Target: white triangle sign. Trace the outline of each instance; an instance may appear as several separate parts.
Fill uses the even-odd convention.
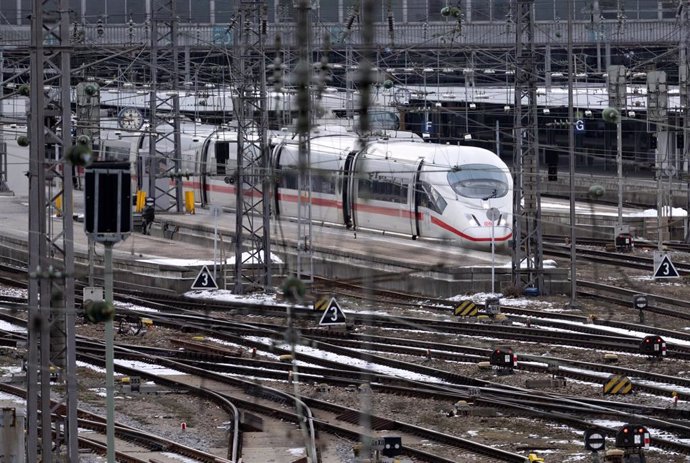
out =
[[[661,260],[654,273],[653,278],[677,278],[680,276],[668,255],[664,255],[662,260]]]
[[[217,283],[213,277],[207,266],[204,265],[201,269],[196,278],[190,289],[218,289]]]
[[[327,308],[324,312],[318,325],[334,325],[343,324],[347,321],[344,313],[337,302],[335,298],[331,298]]]

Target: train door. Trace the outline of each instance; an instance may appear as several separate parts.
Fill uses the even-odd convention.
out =
[[[421,204],[425,204],[424,199],[425,192],[424,192],[421,180],[421,170],[423,165],[423,161],[421,161],[417,168],[414,181],[413,204],[413,208],[412,212],[415,220],[415,237],[420,237],[425,235],[424,230],[428,229],[430,222],[430,217],[427,211],[422,210]]]
[[[273,159],[273,168],[275,173],[273,183],[271,186],[273,189],[273,197],[274,209],[276,217],[280,217],[282,213],[280,206],[280,181],[282,173],[281,170],[281,157],[283,149],[285,145],[281,143],[274,148],[272,159]]]
[[[229,142],[216,142],[214,145],[214,150],[216,165],[216,175],[221,176],[225,176],[229,174],[229,170],[232,170],[232,166],[228,165],[230,149]]]
[[[439,174],[435,168],[425,169],[423,163],[420,163],[417,170],[417,175],[415,193],[416,221],[418,236],[433,237],[441,237],[435,227],[432,227],[432,218],[441,219],[446,208],[447,202],[438,189],[440,183]]]
[[[238,154],[237,139],[214,139],[209,147],[209,171],[213,173],[209,177],[209,183],[207,187],[211,196],[213,196],[213,204],[231,208],[236,206],[236,192],[238,169],[238,163],[237,158]]]
[[[353,178],[354,166],[357,154],[357,151],[350,151],[347,156],[343,167],[342,178],[342,199],[343,221],[344,225],[349,229],[356,226],[354,219],[353,208],[354,199],[353,198],[353,191],[354,186],[352,180]]]
[[[197,152],[196,166],[199,166],[199,172],[198,197],[200,198],[201,206],[204,207],[210,203],[210,198],[208,192],[208,178],[209,174],[208,169],[209,163],[208,156],[209,142],[208,138]]]
[[[139,140],[136,146],[136,164],[137,190],[143,191],[147,192],[147,196],[153,196],[154,192],[149,192],[150,183],[148,169],[149,171],[149,149],[150,137],[142,135]]]

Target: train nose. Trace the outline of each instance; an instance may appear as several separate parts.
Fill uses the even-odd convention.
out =
[[[496,248],[505,247],[512,236],[512,228],[502,225],[493,227],[493,234],[492,231],[492,227],[490,226],[475,226],[466,228],[464,231],[468,241],[472,242],[476,246],[489,248],[492,240],[494,241]]]

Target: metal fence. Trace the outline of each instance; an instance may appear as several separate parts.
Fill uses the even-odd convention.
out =
[[[386,24],[376,24],[374,44],[383,49],[417,48],[510,47],[515,43],[515,30],[511,24],[479,23],[458,24],[453,22],[436,22],[417,24],[397,24],[391,31]],[[598,44],[652,45],[657,46],[678,44],[681,39],[679,24],[674,20],[639,20],[627,22],[622,26],[615,22],[603,22],[596,31],[591,22],[574,22],[573,27],[573,38],[576,46],[591,46]],[[149,45],[150,40],[149,24],[96,25],[75,23],[72,27],[72,42],[74,46],[120,48]],[[210,47],[232,47],[234,40],[234,31],[228,25],[192,24],[179,24],[179,46],[199,48]],[[358,26],[348,30],[341,24],[322,24],[314,28],[313,41],[315,48],[325,48],[327,39],[333,49],[362,46],[362,36]],[[566,23],[538,22],[535,31],[535,42],[537,46],[567,46]],[[28,48],[30,37],[29,26],[2,25],[0,29],[0,49]],[[281,36],[283,46],[294,46],[295,26],[291,24],[268,24],[266,42],[269,48],[277,35]]]

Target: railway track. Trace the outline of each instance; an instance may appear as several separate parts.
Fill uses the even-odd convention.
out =
[[[218,303],[206,301],[180,301],[173,297],[165,298],[151,295],[151,300],[147,300],[150,295],[140,294],[135,297],[130,294],[127,298],[130,302],[181,314],[188,313],[189,309],[204,314],[202,318],[209,319],[209,314],[214,311],[222,311],[231,314],[256,314],[257,307],[248,307],[244,304],[239,304],[232,306],[226,303]],[[362,349],[361,345],[375,346],[377,351],[390,353],[392,348],[402,352],[402,347],[410,348],[408,355],[422,356],[420,350],[415,351],[414,346],[410,346],[409,340],[406,340],[407,345],[395,345],[385,340],[381,341],[373,338],[369,338],[361,344],[355,343],[348,345],[343,344],[347,341],[343,338],[336,338],[336,341],[324,339],[323,343],[331,343],[343,348],[345,352],[349,352],[352,356],[352,351]],[[590,332],[590,328],[578,328],[589,333],[587,337],[590,341],[601,341],[597,348],[592,343],[588,347],[600,349],[607,345],[622,350],[625,345],[634,346],[635,340],[639,343],[639,338],[617,335],[602,335],[595,329]],[[505,339],[516,339],[509,336],[526,336],[525,340],[532,342],[537,341],[545,343],[553,343],[555,338],[548,334],[527,330],[508,330],[504,333],[499,325],[492,325],[489,331],[495,336],[497,332],[506,335]],[[428,320],[423,321],[407,317],[397,317],[403,325],[396,327],[394,323],[387,325],[378,325],[379,327],[389,329],[404,329],[412,326],[423,327],[432,333],[448,327],[448,320],[432,323]],[[530,317],[532,327],[542,326],[547,327],[549,322],[553,328],[553,321],[539,321],[540,315],[527,309],[503,307],[502,311],[510,316],[510,320],[524,321],[525,317]],[[231,330],[244,336],[265,336],[269,333],[277,331],[276,327],[271,327],[267,324],[256,326],[246,324],[242,326],[238,324]],[[530,409],[536,414],[543,413],[543,409],[538,406],[538,401],[531,397],[532,403],[525,398],[520,401],[512,398],[513,402],[505,397],[500,398],[496,397],[494,403],[502,402],[516,406],[519,402],[524,411]],[[422,306],[429,311],[433,306],[441,314],[448,315],[452,302],[448,301],[440,301],[427,300]],[[308,321],[314,318],[314,313],[309,307],[301,308],[292,306],[290,309],[296,320]],[[348,312],[348,318],[357,326],[365,326],[365,323],[372,323],[377,317],[367,314],[361,316]],[[286,306],[281,307],[261,307],[261,313],[276,317],[285,316],[286,312]],[[468,336],[488,336],[483,328],[470,327],[462,330],[473,330],[463,332]],[[539,371],[544,372],[549,366],[535,366],[529,367],[526,361],[519,364],[519,369],[535,368],[530,371]],[[391,299],[400,297],[400,301],[407,305],[418,307],[420,306],[419,300],[408,299],[405,303],[402,297],[390,295]],[[669,351],[675,358],[685,360],[686,351],[682,348],[677,351],[673,350]],[[671,444],[667,448],[663,442],[657,446],[681,452],[687,451]],[[453,357],[452,352],[447,353],[439,349],[433,355]],[[665,413],[657,409],[658,417],[669,418],[673,413],[662,414]],[[302,333],[311,340],[317,335],[306,330]],[[573,335],[568,342],[577,343],[579,335]],[[465,359],[470,359],[473,354],[481,357],[481,354],[463,353]],[[214,319],[212,323],[217,329],[223,325]],[[257,374],[247,367],[244,374]],[[571,419],[576,419],[576,413],[573,406]],[[610,436],[615,434],[615,430],[609,430],[606,434]],[[8,304],[12,303],[21,304],[18,300],[13,301],[7,300]],[[560,318],[555,314],[549,314],[549,318]],[[461,361],[458,353],[456,353],[455,361]],[[466,389],[485,386],[472,386],[466,385]],[[188,324],[187,329],[196,330],[196,328]],[[534,358],[531,363],[538,363],[540,359]],[[407,394],[402,389],[398,389],[400,394]],[[559,363],[559,359],[554,359],[553,363]],[[571,336],[561,334],[561,338]],[[561,409],[560,413],[566,413],[565,409]],[[673,309],[664,309],[671,313]],[[205,368],[211,369],[208,363]],[[138,316],[133,311],[132,316]],[[596,325],[600,320],[594,320]],[[391,387],[401,387],[390,384]],[[579,379],[586,379],[582,375]],[[556,407],[552,403],[549,407]],[[621,343],[618,346],[612,343]],[[463,334],[460,330],[457,334]],[[607,324],[612,321],[606,320]],[[284,326],[280,329],[284,331]],[[580,412],[585,415],[585,411]]]
[[[462,385],[464,394],[459,394],[455,397],[478,399],[474,393],[477,388],[483,391],[487,389],[494,389],[493,396],[488,398],[480,396],[484,404],[491,406],[499,406],[512,409],[516,413],[520,414],[529,413],[541,416],[561,423],[578,424],[583,428],[590,424],[576,416],[575,412],[581,415],[588,413],[586,409],[581,406],[563,407],[563,397],[552,399],[542,398],[541,404],[535,397],[534,391],[508,390],[496,391],[497,385],[481,381],[471,380],[467,390],[467,378],[462,378]],[[619,417],[626,418],[633,418],[654,427],[661,428],[684,435],[690,432],[690,428],[650,417],[645,418],[640,415],[640,409],[633,413],[618,412]],[[435,371],[425,367],[421,369],[403,362],[390,360],[383,357],[371,356],[369,360],[380,364],[403,369],[411,369],[449,379],[457,376],[449,376],[444,372]],[[670,441],[658,440],[655,445],[666,449],[685,453],[690,452],[690,448]],[[342,355],[351,355],[363,347],[358,345],[356,350],[349,348],[342,349],[319,342],[318,347],[326,351],[338,353]],[[396,386],[393,392],[414,396],[420,395],[416,389],[420,386],[414,382],[413,389]],[[303,362],[310,363],[319,358],[313,356],[298,354],[295,359]],[[352,373],[356,375],[345,380],[354,381],[364,372],[356,368]],[[600,413],[617,415],[607,406],[607,412],[589,410],[590,414],[595,415]],[[324,362],[323,366],[329,366],[329,371],[339,364],[332,362]],[[228,337],[224,336],[225,341],[242,342],[232,336]],[[440,386],[426,383],[423,387],[435,389]],[[448,386],[443,384],[442,389],[448,396]],[[682,414],[677,412],[672,418],[680,418]],[[574,414],[565,417],[561,414],[569,412]],[[286,348],[275,353],[288,352]],[[603,401],[596,406],[604,408]],[[577,378],[582,379],[587,376],[583,374]],[[431,395],[440,395],[438,390]],[[310,340],[310,345],[314,347],[314,341]],[[613,436],[616,430],[609,430]],[[370,350],[377,350],[369,345]],[[459,386],[456,382],[452,386]],[[423,437],[430,438],[429,434]],[[251,343],[248,347],[256,345]],[[515,398],[516,393],[520,398]],[[381,386],[382,391],[386,390]]]
[[[672,448],[676,450],[674,451],[678,451],[678,446],[674,447],[673,444],[668,444],[671,447],[665,447],[668,448]],[[263,332],[266,330],[264,329],[260,330]],[[513,461],[511,460],[504,460],[507,461]],[[155,362],[159,363],[158,360]],[[513,406],[516,406],[514,403]],[[569,420],[572,421],[572,418]],[[665,445],[667,445],[666,444],[662,444]],[[351,350],[350,353],[351,355]],[[434,460],[429,460],[432,461]],[[508,403],[507,401],[506,403]],[[523,406],[524,408],[524,405]]]
[[[124,450],[116,451],[117,462],[132,463],[149,463],[155,459],[155,455],[149,455],[141,458],[142,448],[147,450],[152,454],[163,452],[177,455],[181,458],[187,458],[199,463],[230,463],[236,459],[226,459],[178,443],[169,439],[119,423],[115,423],[114,428],[115,437],[120,441],[115,447],[121,449],[126,446],[121,444],[125,442],[136,445],[136,449],[130,451]],[[79,408],[78,413],[78,427],[82,430],[93,430],[104,437],[106,433],[106,418]],[[101,455],[106,455],[107,448],[104,443],[97,439],[87,437],[80,435],[78,439],[80,448],[87,448]],[[0,383],[0,391],[25,399],[27,390],[4,383]],[[65,405],[51,400],[53,413],[60,418],[66,415]],[[231,433],[230,455],[235,445],[236,440]],[[239,425],[239,416],[236,424]]]
[[[226,387],[220,387],[224,392],[220,395],[230,400],[239,408],[286,420],[297,423],[302,421],[302,414],[285,408],[285,404],[300,400],[289,395],[251,382],[228,377],[197,367],[162,357],[157,357],[147,354],[144,358],[149,362],[212,381],[227,385],[232,385],[242,390],[244,394],[229,394]],[[372,416],[368,418],[386,429],[394,430],[408,437],[407,441],[415,441],[411,436],[415,436],[433,440],[444,445],[492,458],[496,461],[517,462],[525,462],[524,456],[454,436],[432,431],[406,423],[393,421],[380,417]],[[313,399],[304,403],[326,413],[325,417],[302,408],[304,414],[312,417],[309,420],[313,428],[347,437],[355,441],[359,439],[360,430],[351,426],[359,424],[361,413],[356,410]],[[173,380],[169,377],[162,377],[145,371],[124,367],[119,365],[115,368],[122,374],[140,376],[169,387],[190,387],[190,382]],[[449,463],[457,460],[442,457],[419,448],[405,447],[405,454],[432,463]],[[104,367],[103,354],[102,349],[99,355],[81,354],[77,357],[82,361]],[[260,404],[258,399],[269,399],[280,404],[276,406]],[[118,346],[116,355],[119,359],[124,348]],[[348,424],[337,425],[338,420]],[[211,384],[206,382],[207,390]]]
[[[603,248],[605,248],[614,244],[613,240],[609,239],[584,238],[579,237],[576,244],[579,246],[593,246]],[[690,252],[690,244],[676,241],[664,241],[661,246],[665,249],[680,252]],[[646,240],[635,240],[634,243],[635,248],[648,249],[658,249],[658,243]],[[544,243],[554,243],[558,244],[563,242],[563,236],[547,235],[543,235],[542,239]]]

